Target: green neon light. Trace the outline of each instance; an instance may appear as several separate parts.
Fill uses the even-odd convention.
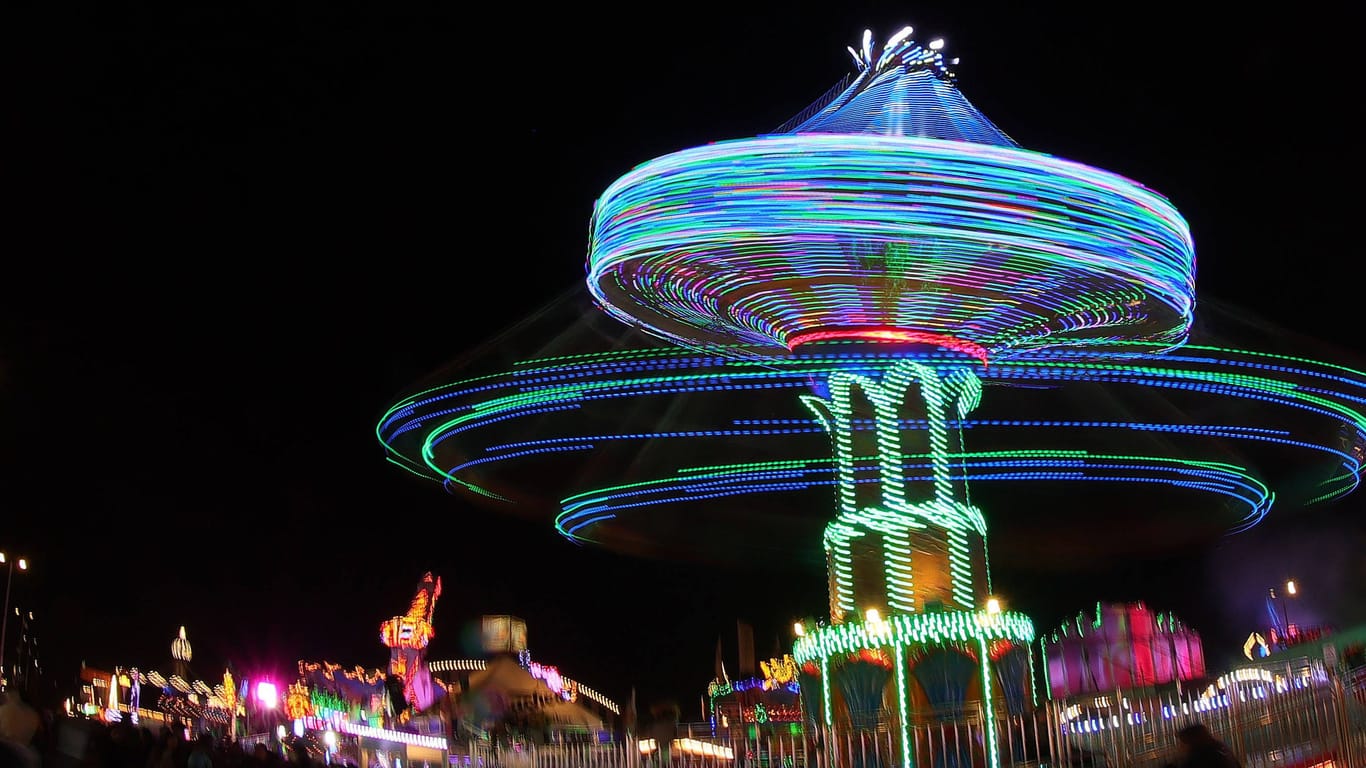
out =
[[[1038,693],[1035,669],[1035,664],[1032,650],[1028,644],[1024,644],[1024,648],[1028,662],[1031,699],[1033,706],[1038,707]]]
[[[1000,763],[998,737],[994,723],[995,717],[991,691],[992,690],[990,664],[986,639],[979,635],[977,641],[982,679],[982,695],[987,756],[990,768],[1000,768]]]
[[[942,531],[947,542],[952,600],[959,609],[975,609],[976,593],[968,540],[969,533],[986,539],[986,522],[979,510],[955,497],[950,473],[949,408],[953,408],[960,420],[976,407],[981,397],[981,380],[966,367],[941,369],[915,360],[900,359],[883,372],[881,381],[859,374],[836,370],[827,377],[829,399],[807,394],[800,398],[833,439],[837,472],[838,514],[825,530],[824,545],[830,560],[835,593],[831,600],[836,622],[859,610],[853,582],[853,541],[870,534],[879,536],[885,571],[884,593],[888,609],[896,614],[917,611],[910,542],[920,533],[933,528]],[[927,419],[933,496],[928,499],[908,500],[901,445],[900,412],[912,385],[917,385]],[[860,509],[856,501],[858,458],[854,452],[855,388],[870,402],[874,411],[880,503]]]
[[[905,647],[900,645],[893,649],[899,712],[899,725],[903,758],[903,766],[910,768],[913,764],[911,753],[910,737],[908,721],[909,715],[906,686]]]
[[[793,650],[794,660],[800,665],[810,661],[825,662],[828,658],[856,653],[865,650],[892,649],[902,646],[942,645],[980,640],[984,641],[1005,640],[1025,645],[1032,643],[1036,636],[1032,622],[1026,615],[1013,612],[990,614],[984,611],[947,611],[929,613],[895,614],[876,622],[852,622],[815,628],[796,640]]]
[[[820,661],[823,701],[824,720],[827,727],[833,726],[833,717],[831,699],[831,691],[829,669],[829,660],[828,656],[822,656]]]
[[[309,696],[312,709],[322,717],[326,717],[325,712],[332,712],[344,714],[350,712],[351,708],[349,704],[337,696],[324,691],[312,689]]]
[[[1000,768],[999,744],[995,730],[989,644],[993,640],[1006,640],[1024,647],[1030,658],[1031,691],[1033,684],[1033,659],[1029,649],[1036,635],[1029,617],[1013,612],[991,614],[984,611],[953,611],[938,613],[895,614],[878,622],[852,622],[815,628],[797,640],[793,650],[794,660],[800,665],[813,661],[819,662],[826,726],[833,726],[829,660],[867,650],[888,650],[894,663],[904,766],[913,766],[912,747],[910,737],[905,658],[906,648],[936,645],[975,643],[979,659],[987,738],[986,747],[990,767]]]
[[[386,461],[414,475],[427,480],[439,481],[439,479],[427,473],[420,471],[412,466],[403,462],[398,461],[392,457],[385,457]]]
[[[1122,377],[1131,383],[1166,386],[1163,382],[1196,382],[1233,396],[1269,397],[1284,405],[1307,407],[1340,416],[1359,429],[1366,431],[1366,418],[1355,401],[1292,380],[1272,378],[1285,373],[1325,380],[1325,387],[1331,387],[1333,380],[1366,375],[1349,367],[1301,357],[1201,345],[1187,345],[1160,365],[1135,365],[1147,351],[1144,343],[1109,342],[1121,357],[1066,356],[1050,360],[1042,353],[1014,360],[1002,358],[991,363],[996,370],[1060,370],[1062,379]],[[505,379],[506,373],[462,379],[409,394],[386,411],[375,432],[396,464],[425,476],[430,474],[476,492],[488,493],[469,481],[461,482],[434,466],[421,450],[432,444],[430,429],[450,430],[455,422],[433,421],[401,442],[421,442],[422,446],[401,447],[381,426],[408,408],[421,409],[428,398],[457,393],[463,388],[486,388]],[[679,358],[676,350],[628,350],[540,358],[516,363],[517,376],[544,373],[550,378],[566,379],[593,373],[564,373],[564,365],[636,365],[644,361],[666,361]],[[801,359],[782,359],[783,369],[825,377],[849,362],[850,355],[837,352],[852,345],[848,342],[819,342],[832,352],[820,354],[810,345]],[[502,414],[514,415],[529,404],[567,403],[560,387],[526,391],[524,399],[491,400],[475,408],[486,418]],[[1340,497],[1355,488],[1358,478],[1355,467],[1341,464],[1322,484],[1323,490],[1310,503]],[[731,360],[726,367],[727,378],[741,369],[761,370],[773,366],[773,360]],[[1263,374],[1253,375],[1208,369],[1243,364],[1270,365]],[[699,383],[718,376],[714,373],[663,378],[674,383]],[[889,356],[857,356],[871,369],[892,365]],[[941,369],[951,367],[951,361],[927,354],[921,362]],[[1251,362],[1203,358],[1228,353]],[[725,348],[736,355],[744,354],[743,344]],[[630,377],[618,380],[619,385],[636,381]],[[990,591],[990,571],[984,574]],[[1297,370],[1292,366],[1309,366],[1308,370]]]
[[[419,455],[426,466],[442,478],[478,493],[497,499],[506,500],[490,491],[457,478],[436,463],[434,446],[447,432],[497,414],[554,404],[577,403],[597,391],[614,391],[620,389],[621,382],[609,380],[580,382],[548,387],[532,392],[522,392],[477,403],[467,412],[438,424],[426,434],[420,446]],[[669,375],[631,379],[631,386],[638,388],[647,388],[652,385],[689,381],[704,377]],[[728,379],[765,378],[770,375],[767,371],[759,370],[752,373],[732,373],[727,375]]]
[[[1128,462],[1214,470],[1226,473],[1267,497],[1268,506],[1275,495],[1264,484],[1243,467],[1223,462],[1136,454],[1093,453],[1083,450],[1027,449],[1019,450],[963,452],[949,455],[954,460],[978,459],[982,460],[1053,459],[1075,458],[1081,460]],[[802,468],[816,470],[833,463],[833,459],[778,460],[680,468],[676,475],[690,477],[719,478],[774,469]],[[563,511],[556,520],[557,529],[564,535],[569,535],[563,526],[563,520],[581,506],[602,503],[602,499],[609,496],[667,486],[676,482],[677,476],[602,487],[565,497],[561,502]],[[905,459],[924,461],[924,455],[908,454]],[[579,533],[571,537],[580,540],[590,540]]]
[[[1051,680],[1049,673],[1049,665],[1044,638],[1040,636],[1039,642],[1042,665],[1044,670],[1045,684],[1045,688],[1050,700],[1052,699]],[[1031,664],[1032,662],[1032,653],[1031,655]]]

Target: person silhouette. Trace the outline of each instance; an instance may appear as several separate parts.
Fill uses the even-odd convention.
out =
[[[1242,768],[1241,764],[1228,746],[1214,736],[1212,732],[1202,723],[1193,723],[1184,727],[1177,732],[1177,747],[1178,755],[1174,768]]]

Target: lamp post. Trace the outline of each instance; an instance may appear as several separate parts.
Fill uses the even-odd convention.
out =
[[[26,558],[18,558],[16,562],[11,562],[4,553],[0,551],[0,565],[5,566],[7,573],[3,615],[0,619],[0,689],[4,688],[7,680],[5,673],[4,657],[7,640],[7,623],[10,610],[10,597],[14,570],[16,565],[20,571],[27,571],[29,565]]]
[[[1290,578],[1285,585],[1285,591],[1282,600],[1282,606],[1283,620],[1285,624],[1285,629],[1288,641],[1291,634],[1291,625],[1288,614],[1288,598],[1296,595],[1298,590],[1294,580]]]

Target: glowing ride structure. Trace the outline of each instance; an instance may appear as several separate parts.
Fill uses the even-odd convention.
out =
[[[380,624],[380,641],[391,650],[387,674],[402,684],[403,700],[407,706],[399,712],[401,722],[406,722],[413,714],[428,710],[444,691],[439,683],[433,681],[426,659],[427,646],[435,634],[432,619],[436,603],[441,594],[441,579],[428,572],[423,575],[407,610],[403,615],[391,617]]]
[[[394,404],[376,429],[393,462],[455,490],[511,501],[517,474],[549,483],[541,469],[574,455],[625,475],[605,484],[602,472],[574,473],[559,498],[556,527],[570,539],[639,547],[655,510],[683,509],[696,524],[667,526],[667,549],[699,545],[690,528],[715,538],[731,519],[703,509],[815,489],[834,492],[838,509],[823,533],[830,594],[830,624],[803,625],[794,649],[808,715],[838,733],[891,725],[905,766],[914,763],[917,712],[983,701],[985,758],[998,764],[994,701],[1001,693],[1013,715],[1035,696],[1029,618],[1001,609],[991,596],[986,518],[969,494],[970,482],[1133,483],[1207,494],[1238,511],[1226,527],[1238,530],[1264,517],[1276,498],[1276,480],[1263,468],[1230,460],[1224,443],[1264,450],[1268,467],[1289,453],[1324,467],[1305,502],[1334,498],[1355,489],[1362,468],[1366,378],[1358,371],[1303,359],[1188,344],[1194,318],[1194,249],[1185,221],[1163,197],[1117,175],[1020,148],[964,99],[936,43],[921,47],[906,29],[875,54],[868,32],[854,54],[859,74],[784,132],[684,150],[644,163],[611,185],[597,202],[587,263],[587,289],[605,314],[672,346],[540,356],[503,373],[434,383]],[[1277,418],[1250,425],[1216,409],[1200,424],[1160,413],[1071,415],[1092,406],[1067,394],[1096,386],[1273,412]],[[683,426],[639,419],[623,405],[685,397],[704,400]],[[1015,411],[983,416],[985,388],[1051,389]],[[742,442],[763,459],[725,460],[731,454],[659,450],[687,439]],[[751,406],[785,397],[805,410],[773,417]],[[1136,436],[1158,436],[1165,452],[1124,450]],[[826,435],[826,455],[809,452],[812,434]],[[936,688],[921,669],[954,681]]]

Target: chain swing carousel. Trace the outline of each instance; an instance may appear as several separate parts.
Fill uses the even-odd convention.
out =
[[[552,520],[565,537],[643,556],[707,558],[798,556],[820,542],[828,577],[829,621],[803,623],[793,650],[806,716],[838,762],[865,763],[872,758],[828,746],[872,734],[895,745],[874,759],[909,767],[931,746],[933,719],[969,718],[977,736],[955,747],[958,759],[1001,764],[999,729],[1034,703],[1033,624],[994,595],[990,560],[1075,552],[1121,557],[1140,530],[1153,546],[1207,540],[1254,525],[1273,508],[1336,499],[1357,487],[1366,443],[1366,375],[1305,358],[1193,343],[1195,250],[1186,222],[1165,197],[1116,174],[1022,148],[965,100],[939,42],[916,43],[908,26],[876,50],[870,32],[854,50],[857,73],[774,133],[686,149],[641,164],[610,185],[595,204],[587,264],[587,302],[578,292],[416,386],[389,409],[376,428],[392,462],[457,494]],[[471,370],[471,360],[490,365],[537,333],[533,354],[511,360],[503,371]],[[988,546],[987,508],[999,513]]]

